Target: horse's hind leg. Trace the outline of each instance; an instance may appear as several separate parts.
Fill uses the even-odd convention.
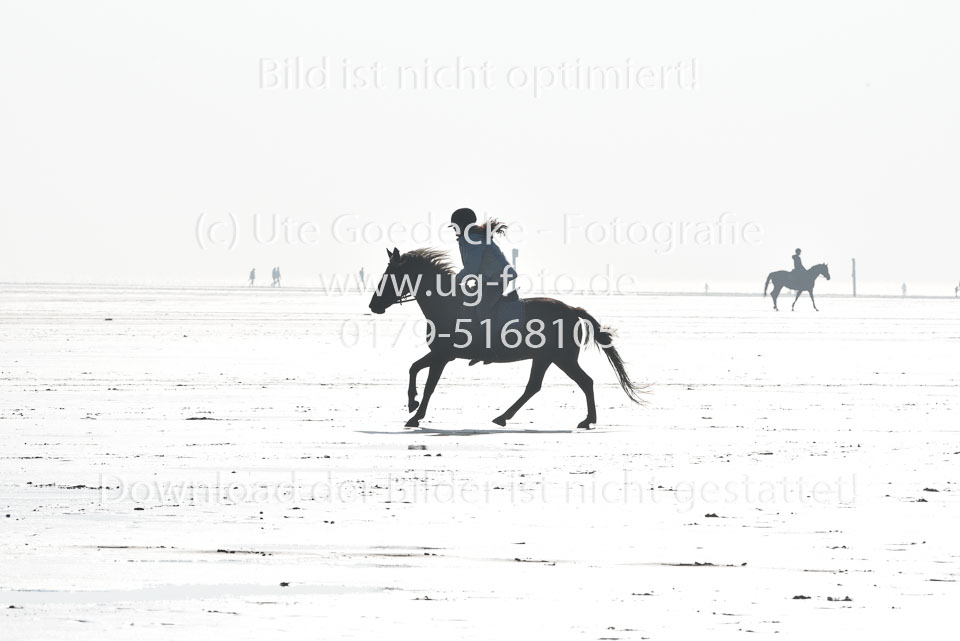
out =
[[[772,292],[772,297],[774,310],[778,312],[777,300],[780,293],[782,289],[782,286],[776,284]]]
[[[590,429],[591,423],[596,423],[597,419],[592,378],[585,372],[576,360],[556,361],[557,366],[565,373],[579,386],[586,396],[588,413],[586,418],[577,425],[577,429]]]
[[[523,393],[515,403],[502,414],[492,421],[498,425],[505,426],[507,421],[513,418],[517,411],[533,396],[540,391],[545,374],[551,363],[551,360],[540,357],[533,359],[531,369],[530,376],[526,387]]]
[[[794,311],[795,304],[799,298],[802,293],[802,290],[798,290],[792,305],[791,306],[791,310]]]
[[[424,389],[423,398],[415,415],[407,421],[406,427],[418,427],[420,420],[424,418],[431,397],[446,365],[450,361],[446,360],[434,360],[430,366],[427,380]]]

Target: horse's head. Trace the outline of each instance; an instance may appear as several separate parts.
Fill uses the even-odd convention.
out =
[[[383,314],[387,308],[405,299],[414,292],[408,292],[408,280],[399,277],[402,272],[400,251],[395,247],[392,252],[387,248],[389,262],[371,299],[369,305],[370,310],[376,314]]]
[[[831,278],[829,271],[828,264],[822,264],[816,265],[812,271],[815,271],[818,275],[822,275],[829,281]]]
[[[453,279],[455,273],[446,253],[440,250],[423,248],[410,251],[401,255],[395,247],[392,251],[388,249],[389,263],[369,304],[370,311],[380,315],[389,307],[395,304],[416,300],[421,296],[429,297],[435,295],[453,297],[453,290],[442,295],[438,287],[442,279]]]

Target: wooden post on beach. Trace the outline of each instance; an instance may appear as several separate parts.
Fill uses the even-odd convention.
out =
[[[853,293],[853,297],[856,297],[857,293],[856,286],[856,259],[852,257],[852,271]]]

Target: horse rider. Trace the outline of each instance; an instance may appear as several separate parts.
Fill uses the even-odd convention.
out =
[[[792,258],[794,266],[793,270],[793,274],[798,275],[804,274],[806,270],[803,265],[800,257],[801,249],[797,248]]]
[[[455,275],[455,283],[458,291],[465,295],[464,305],[467,316],[475,323],[491,317],[496,304],[506,295],[509,283],[516,279],[517,275],[492,237],[496,234],[503,234],[508,227],[495,220],[490,220],[482,225],[477,226],[477,216],[471,209],[461,208],[452,213],[451,224],[455,229],[463,268]],[[478,287],[475,293],[469,295],[464,292],[462,283],[469,278],[476,278]],[[479,325],[471,331],[478,336],[483,334]]]

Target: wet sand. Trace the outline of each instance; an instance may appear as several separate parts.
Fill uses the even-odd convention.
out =
[[[448,366],[421,429],[405,429],[407,367],[422,354],[413,305],[370,316],[364,296],[330,297],[309,290],[89,287],[0,285],[0,461],[0,610],[5,638],[195,638],[205,633],[257,639],[282,631],[309,638],[480,638],[675,639],[740,637],[747,632],[779,638],[954,638],[940,622],[957,602],[960,567],[960,424],[957,401],[960,355],[960,310],[956,301],[822,298],[818,314],[802,299],[796,312],[769,310],[769,299],[725,297],[563,297],[619,329],[621,351],[634,378],[652,385],[646,407],[631,406],[602,355],[589,350],[580,361],[597,383],[598,426],[588,433],[573,428],[586,412],[581,392],[553,367],[542,390],[505,429],[489,422],[522,393],[529,365]]]

